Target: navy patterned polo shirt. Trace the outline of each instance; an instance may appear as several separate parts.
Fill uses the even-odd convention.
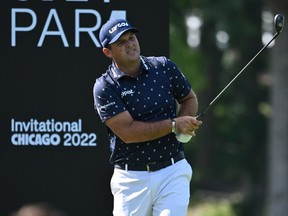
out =
[[[135,120],[147,122],[159,121],[166,119],[171,119],[176,117],[176,100],[187,96],[191,90],[191,86],[177,66],[171,61],[165,57],[147,57],[141,56],[141,61],[142,73],[137,77],[132,77],[125,74],[116,68],[113,62],[104,74],[96,80],[93,91],[95,106],[102,122],[124,111],[128,111]],[[108,128],[109,139],[112,152],[110,160],[111,163],[144,164],[168,160],[178,152],[183,150],[183,143],[178,142],[173,132],[158,139],[152,140],[147,142],[143,142],[126,144]]]

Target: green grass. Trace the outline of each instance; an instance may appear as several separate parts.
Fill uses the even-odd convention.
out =
[[[217,200],[219,201],[214,200],[216,201],[204,201],[200,203],[196,204],[192,204],[189,208],[187,216],[236,216],[236,214],[233,210],[231,202],[230,202],[227,200]]]

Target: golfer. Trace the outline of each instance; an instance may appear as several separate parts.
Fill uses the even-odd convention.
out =
[[[111,189],[114,199],[113,215],[118,216],[186,216],[189,203],[190,189],[189,185],[192,175],[192,170],[184,155],[184,145],[176,139],[176,134],[193,135],[202,122],[195,119],[198,105],[196,96],[186,78],[172,61],[165,57],[146,57],[141,55],[139,43],[136,36],[138,29],[132,26],[127,20],[119,19],[108,20],[102,27],[99,36],[104,55],[111,59],[112,63],[101,77],[97,78],[93,90],[95,107],[101,119],[108,129],[111,151],[110,161],[114,167],[114,171],[111,181]]]

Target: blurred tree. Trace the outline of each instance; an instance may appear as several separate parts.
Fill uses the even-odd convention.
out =
[[[192,184],[192,191],[197,188],[226,191],[241,190],[244,194],[245,200],[235,208],[239,215],[258,215],[262,205],[265,170],[265,163],[267,119],[259,110],[260,105],[267,102],[268,88],[259,81],[268,65],[267,58],[268,51],[266,49],[245,71],[229,88],[215,105],[203,119],[204,124],[198,132],[198,136],[192,140],[186,146],[189,161],[194,169]],[[181,1],[170,1],[171,7],[171,56],[190,80],[199,100],[199,111],[203,111],[209,103],[224,87],[250,60],[262,48],[262,18],[263,2],[259,0],[253,0],[249,1],[239,0],[217,2],[210,0],[185,0]],[[185,23],[185,19],[189,14],[193,14],[201,18],[201,34],[199,46],[189,47],[187,43],[188,32]],[[224,36],[229,36],[226,44],[219,45]]]
[[[269,123],[269,133],[270,135],[268,153],[267,151],[268,159],[268,169],[267,176],[268,180],[267,195],[267,204],[265,210],[266,216],[280,216],[287,215],[288,209],[288,141],[288,87],[287,89],[288,77],[287,73],[288,67],[288,53],[287,49],[288,39],[288,29],[284,28],[282,34],[278,37],[275,48],[272,51],[272,58],[271,71],[273,75],[273,84],[271,93],[272,113]],[[288,2],[286,1],[274,0],[276,1],[271,2],[271,6],[276,13],[281,13],[287,17],[288,15]]]

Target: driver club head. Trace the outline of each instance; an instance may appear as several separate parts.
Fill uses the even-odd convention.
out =
[[[274,20],[275,28],[277,32],[278,33],[279,33],[283,30],[285,18],[284,17],[282,14],[277,14],[276,16],[275,14]]]

